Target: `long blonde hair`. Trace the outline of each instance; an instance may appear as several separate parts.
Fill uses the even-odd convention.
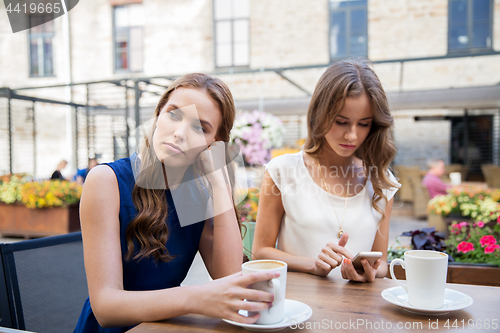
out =
[[[167,223],[168,211],[165,189],[157,189],[156,184],[167,184],[165,167],[151,148],[154,131],[158,117],[174,90],[181,87],[205,89],[217,104],[221,113],[221,124],[217,130],[215,140],[228,142],[235,117],[235,108],[232,95],[228,87],[219,79],[204,74],[194,73],[183,76],[174,81],[160,99],[154,113],[155,120],[151,129],[146,135],[141,150],[141,164],[147,166],[138,176],[132,194],[132,199],[138,211],[137,215],[131,222],[126,230],[127,248],[126,259],[141,259],[151,256],[156,260],[168,262],[173,258],[167,250],[166,245],[169,235]],[[234,189],[234,169],[230,163],[228,169],[231,185]],[[136,240],[140,250],[133,256],[135,249],[134,240]],[[236,209],[235,210],[236,216],[239,221]]]
[[[355,97],[366,94],[370,101],[373,112],[373,119],[370,131],[365,140],[355,152],[355,156],[362,160],[364,169],[373,184],[374,192],[372,200],[372,205],[375,210],[382,214],[381,222],[385,217],[385,212],[376,205],[382,198],[387,199],[382,190],[397,186],[390,181],[386,172],[396,153],[391,130],[393,123],[393,118],[390,113],[387,98],[379,78],[370,66],[370,62],[362,58],[353,58],[336,62],[327,68],[317,84],[308,109],[307,116],[308,135],[304,147],[305,152],[314,155],[321,153],[326,143],[325,135],[330,131],[336,118],[344,107],[346,98]],[[373,168],[376,172],[372,173]]]

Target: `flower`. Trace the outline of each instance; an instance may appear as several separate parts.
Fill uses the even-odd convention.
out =
[[[480,228],[484,227],[485,223],[484,225],[484,222],[480,221],[478,221],[474,223],[473,226],[473,227],[478,226]]]
[[[271,114],[262,111],[254,110],[255,111],[241,113],[235,120],[233,128],[231,132],[231,143],[236,143],[239,147],[246,163],[251,165],[260,164],[264,164],[268,162],[270,158],[270,152],[271,148],[278,148],[282,146],[283,140],[284,127],[280,119]]]
[[[237,205],[238,214],[241,222],[252,222],[256,221],[256,218],[258,209],[258,205],[260,194],[260,189],[252,187],[248,189],[247,197]]]
[[[458,252],[466,253],[472,251],[474,251],[474,247],[472,243],[463,241],[462,242],[458,244],[457,248]]]
[[[493,253],[496,249],[500,249],[500,245],[496,244],[493,244],[488,246],[484,249],[484,253],[487,254]]]
[[[491,245],[496,244],[497,241],[496,240],[493,235],[486,235],[482,237],[481,236],[480,243],[482,247],[483,247]]]

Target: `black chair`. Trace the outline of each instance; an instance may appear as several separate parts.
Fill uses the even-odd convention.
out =
[[[43,333],[64,332],[73,332],[85,300],[88,296],[88,292],[83,257],[83,250],[81,232],[49,237],[6,244],[0,244],[0,326]]]

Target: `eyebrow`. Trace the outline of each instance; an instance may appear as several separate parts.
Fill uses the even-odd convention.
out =
[[[167,109],[171,107],[172,107],[177,110],[183,115],[185,115],[185,114],[182,109],[175,104],[169,104],[167,108]],[[213,129],[213,126],[207,120],[199,119],[200,124],[204,124],[208,126],[212,129]]]
[[[361,121],[366,120],[370,120],[374,118],[372,117],[367,117],[359,120]],[[339,115],[337,116],[347,120],[351,120],[349,118],[341,115]]]

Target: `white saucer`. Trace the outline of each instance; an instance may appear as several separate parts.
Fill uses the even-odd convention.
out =
[[[384,299],[396,305],[401,307],[405,310],[412,313],[424,315],[432,315],[437,316],[446,314],[450,312],[463,309],[473,304],[473,300],[470,296],[454,290],[445,289],[445,298],[443,307],[436,309],[417,308],[408,303],[408,295],[403,289],[403,287],[396,287],[385,289],[381,294]]]
[[[285,299],[284,315],[284,319],[280,322],[273,324],[266,325],[252,324],[247,324],[231,321],[232,320],[222,319],[226,322],[234,325],[239,326],[251,331],[269,332],[276,331],[280,330],[285,328],[305,321],[311,317],[312,313],[312,309],[306,304],[295,300]],[[240,310],[239,314],[247,317],[248,313],[246,310]]]

